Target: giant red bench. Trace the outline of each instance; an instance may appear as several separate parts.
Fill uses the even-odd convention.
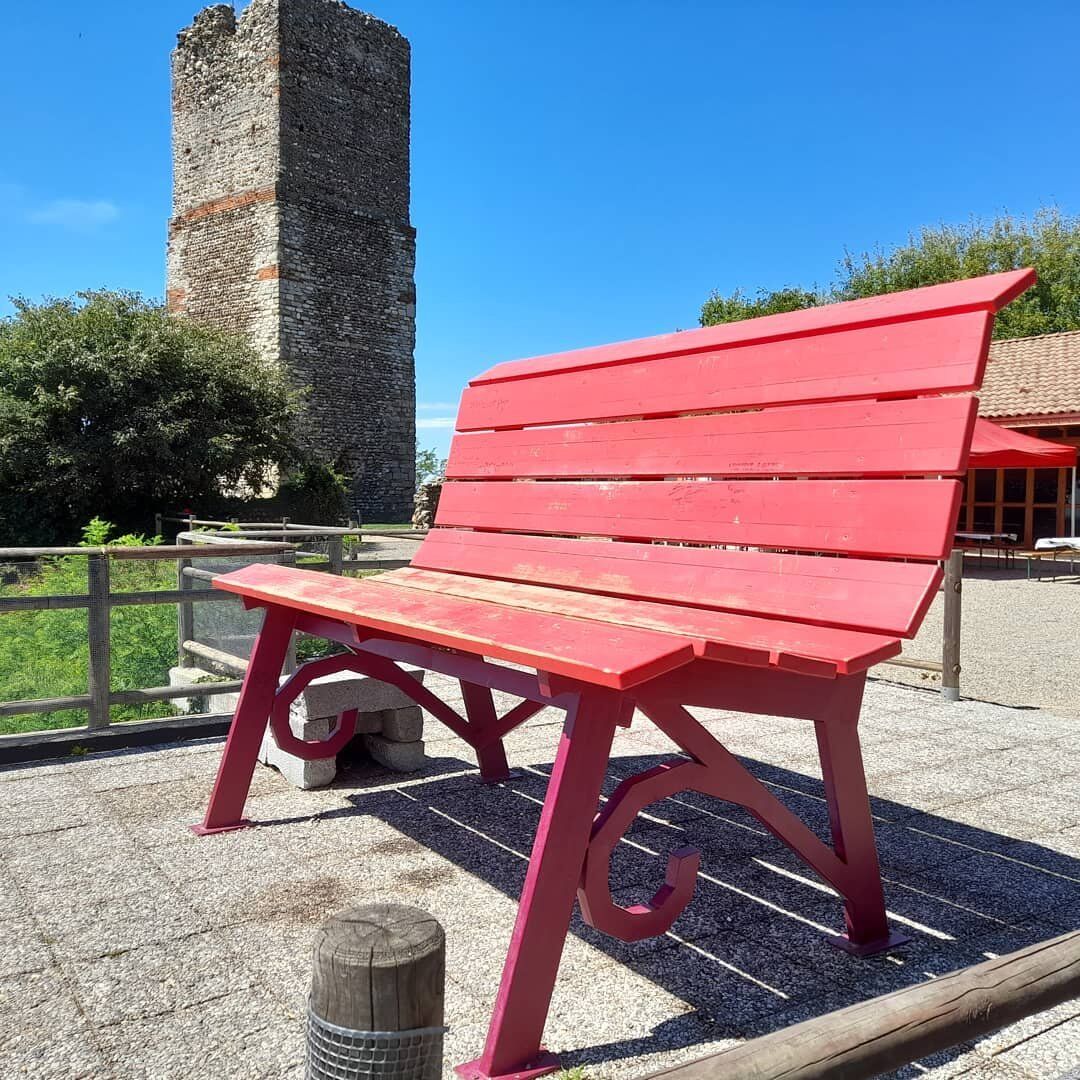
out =
[[[471,381],[463,396],[436,523],[408,568],[358,582],[274,565],[249,565],[214,582],[265,612],[201,833],[242,827],[244,805],[268,717],[280,745],[303,756],[328,757],[353,735],[347,713],[327,743],[302,743],[288,729],[289,704],[312,677],[347,668],[394,683],[474,747],[484,779],[508,776],[501,738],[545,705],[567,712],[485,1048],[461,1073],[472,1078],[540,1074],[557,1064],[541,1051],[541,1035],[576,894],[589,924],[626,941],[665,933],[692,897],[700,857],[690,848],[671,855],[665,882],[650,902],[623,908],[612,899],[607,875],[612,850],[641,808],[682,790],[703,792],[744,806],[841,895],[847,928],[835,941],[859,955],[891,948],[857,730],[866,671],[915,633],[941,580],[940,562],[952,542],[976,410],[970,391],[981,383],[995,312],[1035,280],[1032,271],[1019,271],[787,314],[500,365]],[[686,710],[690,705],[806,719],[815,725],[831,825],[831,848],[785,807]],[[627,779],[600,808],[601,787],[616,726],[630,724],[636,709],[671,737],[686,756]],[[280,671],[294,630],[323,636],[347,646],[346,653],[303,666],[279,688]],[[394,661],[407,661],[462,681],[465,717],[400,670]],[[491,689],[518,695],[522,701],[499,717]]]

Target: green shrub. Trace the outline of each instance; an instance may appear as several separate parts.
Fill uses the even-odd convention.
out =
[[[151,519],[157,510],[208,500],[230,490],[260,491],[281,466],[290,466],[301,459],[293,433],[299,405],[280,366],[263,362],[245,341],[176,316],[135,294],[99,291],[35,305],[16,298],[14,315],[0,320],[0,542],[7,544],[65,544],[98,506],[109,505],[111,518],[127,530]]]
[[[750,296],[738,289],[727,295],[716,292],[703,305],[699,321],[706,326],[862,298],[1026,267],[1035,267],[1039,282],[1002,310],[994,320],[994,339],[1006,339],[1080,329],[1080,218],[1048,206],[1028,218],[1004,214],[990,221],[972,220],[965,224],[924,227],[909,237],[907,243],[894,248],[861,253],[846,253],[838,266],[835,282],[831,288],[762,290]]]

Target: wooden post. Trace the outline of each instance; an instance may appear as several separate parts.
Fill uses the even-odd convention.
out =
[[[445,935],[438,920],[424,912],[395,902],[358,906],[337,914],[322,925],[314,944],[308,1032],[309,1076],[366,1077],[373,1075],[370,1052],[375,1046],[374,1033],[381,1033],[379,1071],[411,1080],[437,1080],[441,1076],[444,1009],[445,961]]]
[[[184,649],[184,643],[189,640],[194,640],[194,606],[191,602],[181,601],[177,605],[178,649],[178,666],[183,667],[195,667],[194,658]],[[183,571],[192,566],[191,559],[177,559],[178,589],[182,591],[190,591],[193,586],[192,581]],[[177,537],[178,545],[188,546],[192,540]]]
[[[163,539],[163,515],[160,513],[156,513],[155,516],[154,535]]]
[[[942,695],[944,700],[954,702],[960,700],[960,671],[961,613],[963,558],[963,551],[955,548],[946,560],[944,584],[944,620],[942,666]]]
[[[88,555],[87,563],[88,589],[89,598],[88,621],[89,656],[88,669],[88,692],[90,699],[88,710],[88,727],[93,730],[107,727],[110,721],[109,700],[111,675],[110,652],[110,603],[109,556],[103,551]]]
[[[909,1063],[979,1037],[1080,995],[1080,932],[1075,931],[1052,940],[791,1026],[691,1063],[649,1075],[650,1080],[768,1080],[781,1076],[788,1080],[823,1080],[842,1077],[846,1080],[865,1080],[892,1072]]]
[[[340,536],[328,538],[327,547],[329,563],[329,572],[334,575],[341,576],[343,571],[343,541]]]

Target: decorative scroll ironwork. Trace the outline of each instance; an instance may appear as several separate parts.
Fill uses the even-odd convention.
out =
[[[682,847],[669,856],[664,885],[645,903],[624,907],[613,902],[609,880],[611,854],[638,814],[650,804],[683,791],[694,791],[742,806],[844,898],[847,933],[831,939],[841,947],[864,956],[907,940],[888,930],[856,730],[857,710],[815,724],[822,761],[834,843],[831,849],[678,703],[658,695],[638,700],[639,708],[692,759],[666,763],[623,781],[595,820],[577,895],[587,923],[621,940],[635,941],[667,932],[692,898],[701,855],[692,847]]]
[[[648,805],[684,790],[702,790],[700,785],[707,782],[707,767],[694,761],[666,762],[620,783],[595,822],[586,855],[578,896],[583,918],[593,927],[624,941],[636,941],[666,933],[693,897],[701,852],[685,845],[670,854],[664,884],[648,902],[625,907],[614,902],[610,889],[610,860],[614,849],[639,813]]]
[[[310,760],[332,757],[342,751],[355,734],[358,709],[351,709],[339,712],[337,723],[326,739],[307,740],[297,737],[290,728],[290,706],[315,678],[346,670],[356,670],[355,658],[346,653],[304,663],[298,668],[277,691],[271,712],[270,721],[272,733],[278,748],[303,760]]]

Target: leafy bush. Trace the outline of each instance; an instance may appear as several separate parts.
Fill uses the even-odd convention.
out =
[[[165,312],[163,308],[132,293],[88,292],[38,305],[17,299],[15,315],[0,322],[0,542],[7,544],[66,544],[97,508],[107,504],[111,516],[126,531],[148,521],[156,510],[209,498],[234,489],[261,490],[277,469],[300,460],[293,434],[298,405],[279,367],[265,363],[239,339]]]
[[[444,475],[447,463],[446,459],[439,458],[437,451],[432,448],[421,449],[418,439],[416,445],[416,482],[418,487],[425,482],[434,480]]]
[[[348,477],[330,464],[308,460],[297,466],[283,480],[279,493],[280,501],[289,507],[289,516],[298,520],[324,523],[334,523],[347,521],[349,516],[347,503]]]

